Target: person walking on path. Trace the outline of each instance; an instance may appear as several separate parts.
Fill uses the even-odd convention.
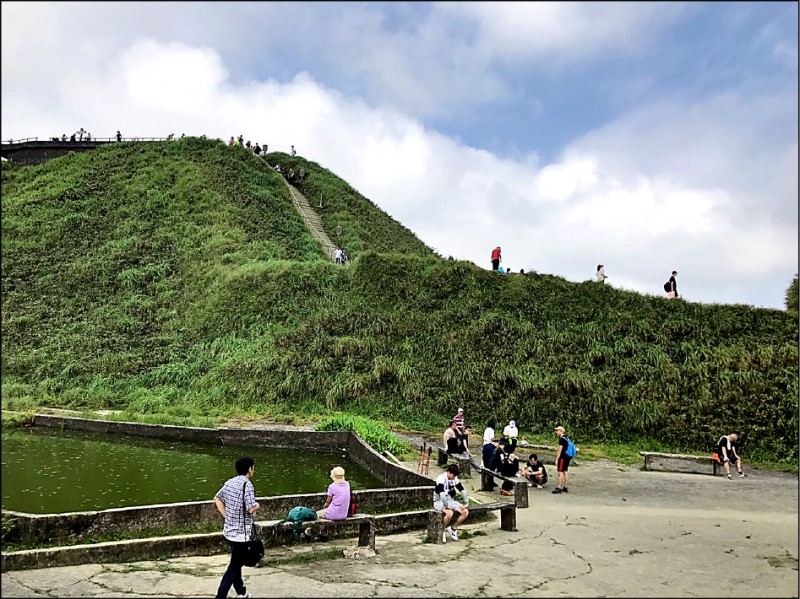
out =
[[[318,518],[323,518],[329,520],[343,520],[347,518],[350,503],[351,491],[350,484],[345,479],[345,470],[339,466],[335,466],[330,473],[330,477],[333,482],[328,486],[326,502],[321,510],[317,512]]]
[[[291,156],[296,156],[296,151],[294,145],[292,145],[291,148]]]
[[[243,554],[252,533],[253,515],[261,506],[255,499],[254,487],[250,480],[254,473],[254,459],[248,456],[241,456],[235,463],[237,475],[227,480],[213,498],[217,508],[224,519],[223,535],[229,543],[231,550],[231,559],[221,581],[216,595],[216,599],[225,599],[232,585],[240,598],[250,597],[242,578]]]
[[[728,480],[733,479],[729,468],[732,461],[736,467],[738,477],[742,478],[748,475],[743,473],[741,460],[734,445],[738,438],[737,434],[731,432],[731,434],[720,437],[717,446],[717,454],[725,469]]]
[[[565,434],[565,430],[563,426],[559,426],[555,428],[555,432],[559,438],[557,452],[555,460],[557,471],[557,486],[552,492],[553,494],[568,493],[568,484],[569,477],[568,468],[572,457],[566,455],[566,450],[568,446],[568,440]]]
[[[446,471],[442,473],[436,478],[434,491],[433,506],[436,511],[444,513],[443,523],[445,530],[443,531],[442,542],[446,544],[448,535],[455,541],[458,541],[457,528],[468,516],[469,496],[458,478],[460,470],[458,464],[451,464]],[[456,491],[460,492],[464,505],[455,500]],[[456,512],[458,516],[454,524],[450,524]]]
[[[665,285],[665,291],[667,291],[668,298],[677,298],[678,296],[676,278],[678,271],[672,271],[671,276],[667,283]]]
[[[605,273],[604,265],[600,264],[597,267],[596,277],[596,281],[603,284],[607,276]]]
[[[491,255],[492,269],[496,271],[499,269],[500,262],[502,261],[501,256],[501,248],[502,247],[498,246],[492,251]]]

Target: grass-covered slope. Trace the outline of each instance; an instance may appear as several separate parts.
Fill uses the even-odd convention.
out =
[[[39,167],[3,168],[3,405],[10,407],[34,403],[87,408],[124,408],[138,414],[156,413],[174,416],[346,412],[436,429],[462,404],[473,423],[514,418],[525,432],[551,433],[554,423],[564,424],[577,441],[604,440],[647,441],[677,450],[709,452],[720,434],[737,431],[750,458],[797,463],[798,319],[784,312],[740,306],[703,305],[640,295],[592,283],[575,284],[549,275],[501,275],[464,262],[438,259],[401,227],[389,232],[408,253],[379,253],[364,249],[348,269],[329,263],[293,211],[285,186],[263,162],[243,150],[208,141],[185,140],[168,144],[124,144],[56,160]],[[367,200],[355,211],[349,203],[338,208],[355,221],[376,219]],[[372,244],[367,226],[356,240]]]

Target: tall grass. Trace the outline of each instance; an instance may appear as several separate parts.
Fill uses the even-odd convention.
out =
[[[357,256],[348,269],[329,263],[294,209],[280,176],[261,158],[217,141],[189,138],[169,143],[122,143],[28,167],[2,166],[2,405],[27,411],[36,405],[90,410],[115,409],[132,418],[211,423],[233,415],[293,418],[346,414],[428,430],[443,430],[457,407],[464,406],[470,423],[480,428],[489,417],[511,420],[533,435],[551,433],[554,423],[563,424],[578,442],[650,444],[687,451],[710,452],[720,434],[738,432],[744,454],[796,465],[798,454],[798,320],[787,312],[742,306],[704,305],[644,296],[590,283],[575,284],[549,274],[499,275],[466,262],[439,258],[408,231],[331,173],[298,157],[271,155],[266,159],[310,171],[304,189],[313,201],[315,185],[326,186],[322,214],[328,228],[348,219],[343,229]]]

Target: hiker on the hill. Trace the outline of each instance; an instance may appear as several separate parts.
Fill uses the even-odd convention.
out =
[[[116,140],[117,142],[121,142],[122,138],[122,135],[120,131],[118,130],[116,133]]]
[[[74,132],[72,135],[71,133],[70,140],[71,142],[75,142],[76,140],[76,135]]]
[[[460,471],[458,464],[450,464],[448,469],[436,478],[434,491],[433,506],[436,511],[444,513],[443,524],[445,528],[441,542],[446,543],[448,534],[453,541],[458,541],[457,528],[468,516],[469,496],[458,478]],[[456,491],[460,492],[464,505],[455,500]],[[455,523],[451,524],[452,519],[457,512],[458,516]]]
[[[91,132],[90,134],[87,130],[86,135],[86,141],[91,141]]]
[[[343,251],[340,246],[337,245],[335,251],[335,260],[336,264],[343,264]]]
[[[82,127],[76,132],[79,141],[83,141],[83,139],[85,132],[83,128]]]
[[[231,136],[229,141],[228,145],[231,146],[235,145],[235,140],[234,136]]]
[[[247,140],[245,144],[245,147],[249,149],[251,148],[251,141],[249,140]]]
[[[678,275],[678,271],[672,271],[670,279],[665,284],[664,288],[667,293],[668,298],[672,299],[678,297],[676,278],[674,278]]]
[[[282,172],[280,164],[276,164],[275,169],[276,172],[278,173],[282,173]]]
[[[344,249],[342,249],[342,264],[344,264],[345,265],[349,263],[349,260],[347,255]]]
[[[244,144],[244,138],[242,134],[241,133],[237,139],[237,140],[239,143],[239,145],[243,146]]]
[[[500,262],[502,261],[501,256],[501,248],[502,247],[498,246],[492,251],[491,255],[492,269],[496,271],[499,269]]]
[[[296,151],[294,145],[292,145],[291,148],[291,156],[296,156]]]
[[[261,148],[257,141],[254,147],[254,154],[256,155],[260,155],[261,153]]]
[[[345,479],[345,470],[339,466],[335,466],[330,473],[330,477],[333,481],[328,487],[326,501],[322,509],[317,512],[318,518],[323,518],[329,520],[343,520],[347,518],[350,504],[351,490],[350,484]]]
[[[596,277],[596,281],[603,284],[607,276],[605,273],[604,265],[600,264],[597,266]]]

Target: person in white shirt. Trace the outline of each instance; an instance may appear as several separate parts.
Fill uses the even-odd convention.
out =
[[[596,281],[600,283],[604,283],[604,280],[608,277],[605,273],[604,265],[600,264],[597,267],[596,277]]]
[[[450,464],[448,469],[436,478],[433,502],[433,506],[436,511],[444,513],[443,524],[445,528],[441,541],[446,544],[448,535],[455,541],[458,541],[457,528],[469,516],[469,496],[458,478],[459,470],[458,464]],[[464,505],[455,500],[456,491],[460,492]],[[457,511],[458,516],[454,524],[449,524]]]

